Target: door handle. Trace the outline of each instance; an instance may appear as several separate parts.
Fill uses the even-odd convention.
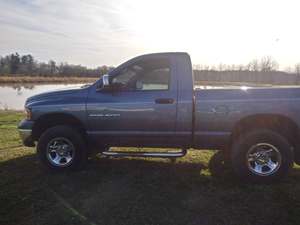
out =
[[[155,103],[158,104],[173,104],[174,103],[174,99],[170,98],[157,98],[159,99],[155,99]]]

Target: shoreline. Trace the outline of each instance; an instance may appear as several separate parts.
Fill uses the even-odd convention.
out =
[[[41,83],[39,84],[48,83],[46,84],[53,83],[91,83],[97,80],[101,76],[97,77],[78,77],[70,76],[72,77],[60,76],[62,77],[57,76],[51,77],[53,76],[1,76],[0,74],[0,85],[5,84],[17,84],[36,83]]]
[[[67,76],[26,76],[18,75],[14,76],[0,75],[0,86],[12,85],[41,84],[65,84],[88,83],[93,83],[101,77],[89,77]],[[294,85],[288,84],[269,84],[265,83],[245,82],[239,82],[211,81],[199,80],[195,80],[193,85],[202,86],[242,86],[259,87],[282,86],[300,86],[296,84]]]

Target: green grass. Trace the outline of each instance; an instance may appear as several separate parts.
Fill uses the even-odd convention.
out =
[[[70,172],[59,174],[44,170],[37,159],[34,148],[17,147],[20,143],[16,127],[23,114],[16,112],[0,112],[0,141],[1,145],[0,156],[0,224],[58,224],[126,224],[130,225],[139,224],[202,224],[223,225],[272,224],[300,224],[300,168],[294,168],[287,179],[278,184],[270,185],[253,185],[240,183],[233,178],[232,174],[224,174],[222,178],[215,178],[211,176],[206,164],[213,153],[206,151],[190,151],[186,157],[180,159],[173,163],[165,159],[133,159],[129,158],[117,159],[110,159],[100,158],[92,159],[87,168],[79,172]]]

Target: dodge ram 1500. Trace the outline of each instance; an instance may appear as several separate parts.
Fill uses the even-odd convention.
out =
[[[102,154],[112,157],[132,156],[141,157],[163,157],[172,158],[185,156],[187,149],[204,149],[221,150],[224,160],[231,165],[234,172],[241,178],[256,182],[268,182],[278,180],[286,175],[294,162],[299,163],[300,159],[299,138],[300,114],[300,88],[236,88],[198,89],[194,87],[193,72],[190,58],[187,53],[175,52],[177,53],[158,53],[139,56],[122,64],[102,77],[93,84],[76,89],[56,91],[36,95],[27,99],[25,106],[27,117],[19,125],[19,131],[25,146],[37,146],[37,152],[42,162],[48,167],[55,170],[62,170],[80,168],[87,162],[88,155],[97,150]],[[183,149],[173,152],[126,152],[109,150],[114,146],[167,147]]]

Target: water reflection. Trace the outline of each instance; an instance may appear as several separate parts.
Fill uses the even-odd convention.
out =
[[[24,84],[0,85],[0,109],[6,109],[23,110],[25,101],[30,96],[49,91],[75,87],[82,86],[84,85],[84,83],[74,84],[38,84],[30,83],[28,84]]]

